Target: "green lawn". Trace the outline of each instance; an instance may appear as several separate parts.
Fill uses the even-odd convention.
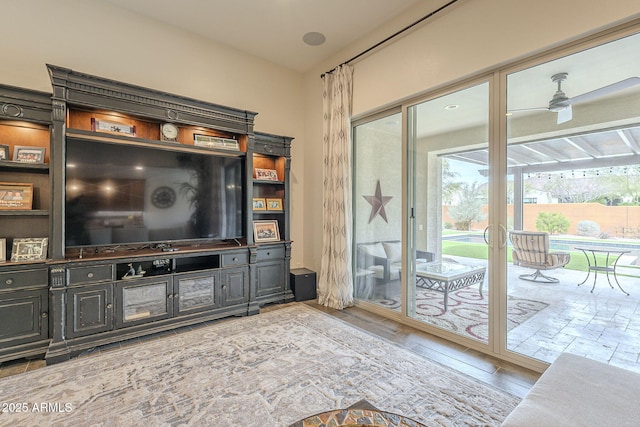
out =
[[[442,241],[442,251],[444,255],[448,255],[466,257],[480,259],[487,259],[488,249],[487,245],[483,243],[455,242],[456,241]],[[571,255],[571,260],[565,268],[567,269],[585,272],[587,271],[588,265],[585,255],[580,251],[568,251]],[[605,265],[606,255],[597,254],[596,257],[598,265]],[[512,255],[510,249],[507,252],[507,260],[510,264],[512,261]]]

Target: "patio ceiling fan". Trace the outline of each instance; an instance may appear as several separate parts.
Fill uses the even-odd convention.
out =
[[[547,107],[543,107],[519,109],[509,110],[510,113],[525,111],[545,110],[557,113],[557,125],[572,120],[572,105],[593,100],[619,91],[635,85],[640,84],[640,77],[631,77],[603,87],[570,98],[562,91],[561,84],[568,78],[568,73],[563,72],[555,74],[551,77],[552,82],[557,83],[557,89]]]

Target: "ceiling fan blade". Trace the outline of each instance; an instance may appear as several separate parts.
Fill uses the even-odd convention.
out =
[[[572,118],[572,109],[570,104],[569,106],[557,112],[557,124],[561,124],[570,121]]]
[[[570,104],[575,104],[592,100],[606,95],[611,94],[624,89],[640,84],[640,77],[631,77],[617,82],[571,98],[569,100]]]
[[[506,111],[509,113],[513,113],[531,111],[538,111],[540,110],[549,111],[549,108],[547,107],[536,107],[534,108],[529,108],[517,109],[513,109]]]

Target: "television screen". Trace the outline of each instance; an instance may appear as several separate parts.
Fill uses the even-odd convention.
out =
[[[66,178],[65,235],[67,247],[124,244],[168,243],[189,240],[225,240],[244,236],[243,188],[244,170],[242,158],[195,152],[165,150],[160,148],[69,139],[66,151]]]

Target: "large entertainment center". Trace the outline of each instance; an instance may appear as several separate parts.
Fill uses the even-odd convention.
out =
[[[0,361],[44,355],[48,364],[63,361],[91,348],[224,317],[258,314],[262,304],[293,301],[289,280],[291,246],[289,220],[290,137],[255,132],[252,125],[257,114],[103,78],[48,64],[53,94],[0,85],[0,183],[0,269]]]

